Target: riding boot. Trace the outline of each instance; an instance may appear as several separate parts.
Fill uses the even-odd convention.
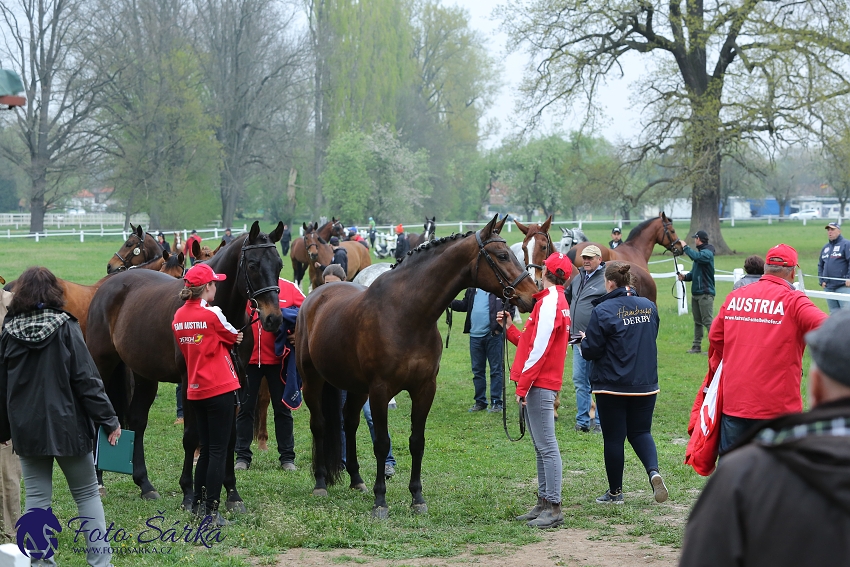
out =
[[[547,501],[546,509],[542,512],[538,518],[526,523],[530,527],[534,527],[542,529],[553,528],[563,524],[563,515],[561,507],[561,503],[550,503]]]
[[[544,509],[547,502],[544,498],[538,496],[538,499],[536,504],[530,511],[525,514],[515,517],[515,520],[528,522],[529,521],[537,518],[541,513]]]

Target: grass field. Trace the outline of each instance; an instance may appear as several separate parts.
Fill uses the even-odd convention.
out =
[[[276,452],[256,453],[252,469],[238,474],[238,486],[249,510],[225,530],[226,540],[209,548],[176,542],[168,555],[129,555],[114,558],[122,565],[169,565],[190,562],[196,566],[274,564],[276,554],[288,547],[328,548],[358,548],[371,555],[402,560],[413,557],[451,556],[471,549],[476,554],[496,554],[538,539],[538,534],[510,519],[534,502],[536,482],[533,448],[529,438],[514,444],[506,439],[499,414],[466,413],[473,401],[468,345],[459,316],[453,329],[450,348],[443,354],[436,398],[428,422],[423,473],[424,492],[430,513],[415,517],[408,511],[410,458],[406,439],[409,428],[410,402],[405,392],[398,397],[399,408],[390,412],[390,431],[398,464],[396,477],[388,482],[389,521],[375,523],[369,519],[373,496],[350,491],[346,483],[331,488],[328,500],[311,496],[309,416],[306,407],[295,412],[297,473],[278,471]],[[691,344],[693,329],[691,316],[678,317],[669,279],[659,281],[658,303],[661,320],[658,364],[661,388],[656,409],[653,432],[658,448],[661,469],[671,494],[668,503],[655,505],[640,463],[627,447],[624,486],[626,506],[598,507],[593,499],[606,490],[601,437],[573,431],[575,404],[571,381],[571,355],[568,359],[557,433],[563,457],[565,526],[593,530],[599,539],[649,536],[657,543],[679,546],[688,512],[705,481],[683,464],[689,409],[706,370],[706,358],[684,354]],[[130,477],[105,473],[108,494],[104,501],[108,521],[136,536],[151,516],[164,515],[164,529],[178,523],[178,534],[190,515],[179,511],[180,428],[174,422],[174,387],[164,384],[153,407],[146,437],[148,471],[163,500],[143,503]],[[105,274],[106,261],[121,246],[120,238],[87,238],[86,243],[56,237],[36,243],[0,240],[0,275],[11,281],[28,265],[45,265],[68,280],[91,284]],[[744,258],[783,241],[796,247],[804,273],[816,273],[818,252],[827,237],[820,223],[741,224],[724,228],[724,236],[737,255],[716,258],[716,269],[729,271],[742,265]],[[54,510],[63,525],[77,513],[61,474],[56,473]],[[74,532],[66,528],[59,536],[59,565],[85,565],[84,556],[72,553]],[[362,469],[368,485],[373,481],[374,461],[365,424],[361,424],[358,440]],[[586,229],[591,240],[609,241],[608,227]],[[718,283],[715,311],[731,288],[731,283]],[[652,272],[672,271],[672,263],[651,266]],[[521,234],[516,230],[504,236],[514,243]],[[292,276],[288,259],[284,259],[284,277]],[[806,279],[807,287],[816,288],[816,280]],[[678,226],[680,236],[687,235],[685,226]],[[814,301],[825,311],[825,301]]]

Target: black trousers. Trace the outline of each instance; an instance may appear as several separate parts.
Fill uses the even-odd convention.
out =
[[[281,364],[272,365],[247,365],[247,387],[242,390],[241,407],[236,419],[236,443],[235,450],[237,460],[251,463],[253,454],[251,450],[258,393],[263,376],[267,378],[274,416],[275,433],[280,462],[295,462],[293,427],[293,421],[291,410],[284,405],[282,401],[284,386],[280,378]]]
[[[628,396],[605,394],[596,394],[597,409],[603,435],[605,467],[611,493],[621,492],[624,466],[624,445],[627,438],[632,447],[648,473],[653,470],[658,470],[657,449],[651,434],[652,418],[657,394],[645,396]]]
[[[187,404],[192,404],[197,423],[200,447],[200,455],[195,469],[194,488],[196,501],[202,500],[208,511],[215,510],[220,499],[225,469],[227,451],[233,425],[236,402],[236,392],[229,392],[201,400],[187,400]]]

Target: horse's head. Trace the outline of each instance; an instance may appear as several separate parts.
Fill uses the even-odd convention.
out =
[[[325,265],[330,264],[333,254],[330,245],[316,232],[315,231],[304,235],[304,246],[310,262],[319,262]]]
[[[176,254],[170,254],[164,251],[163,256],[164,262],[159,271],[167,274],[179,279],[183,277],[184,273],[185,259],[183,252],[180,252]]]
[[[476,239],[478,246],[478,253],[475,286],[505,298],[525,312],[531,311],[533,304],[533,296],[538,290],[530,278],[528,273],[519,262],[499,234],[504,222],[499,222],[497,214],[483,229],[476,233]],[[483,265],[482,260],[488,265]]]
[[[560,252],[566,254],[569,250],[575,243],[575,239],[572,230],[567,228],[561,227],[562,233],[562,238],[560,242]]]
[[[143,231],[141,226],[134,226],[130,224],[132,231],[122,246],[113,256],[107,264],[107,274],[125,270],[131,267],[153,260],[161,255],[161,249],[153,236]]]
[[[523,241],[522,246],[526,267],[534,278],[539,290],[543,288],[543,265],[547,257],[555,251],[554,247],[548,232],[554,217],[550,216],[543,224],[531,224],[525,227],[524,233],[525,237]]]
[[[337,236],[341,240],[347,240],[347,231],[340,219],[336,219],[335,217],[332,217],[331,222],[331,236]]]
[[[282,260],[275,246],[282,236],[284,223],[280,222],[272,233],[266,234],[260,231],[259,222],[255,221],[241,247],[236,281],[239,288],[253,303],[258,312],[263,329],[269,332],[276,332],[283,321],[279,303],[279,287],[278,282],[282,266]]]
[[[426,216],[424,227],[425,241],[432,240],[435,236],[435,223],[436,217],[428,218]]]
[[[677,256],[685,253],[677,235],[671,219],[670,220],[662,210],[659,215],[661,225],[656,234],[656,242],[663,246]]]

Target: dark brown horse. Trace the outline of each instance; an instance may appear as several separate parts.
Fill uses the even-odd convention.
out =
[[[309,262],[309,258],[307,254],[304,238],[297,238],[292,241],[290,252],[290,256],[293,269],[293,281],[300,289],[302,280],[307,273]],[[303,222],[302,226],[305,236],[315,231],[323,240],[328,241],[332,233],[334,225],[340,221],[333,218],[331,222],[326,223],[319,228],[317,222],[307,224]]]
[[[422,234],[409,234],[408,239],[411,249],[414,248],[423,242],[429,241],[435,238],[436,217],[429,218],[425,217],[425,222],[423,226],[424,230]]]
[[[180,485],[183,491],[183,507],[189,509],[193,503],[192,470],[194,452],[199,443],[191,404],[185,403],[186,365],[174,339],[171,325],[175,312],[184,303],[177,298],[183,282],[156,272],[141,270],[130,270],[112,277],[104,283],[95,295],[89,311],[89,333],[85,340],[108,390],[115,371],[123,363],[134,373],[134,389],[126,420],[122,425],[136,432],[133,463],[133,479],[140,488],[143,498],[154,499],[159,497],[147,475],[144,452],[144,435],[149,411],[156,394],[158,382],[183,383],[185,420],[183,441],[184,459]],[[218,284],[214,303],[221,308],[228,321],[239,329],[247,322],[246,305],[249,299],[255,300],[263,328],[269,332],[277,332],[282,320],[277,285],[282,263],[275,245],[284,230],[281,222],[269,236],[261,232],[256,221],[248,233],[240,236],[207,263],[215,270],[228,278]],[[227,509],[245,510],[236,488],[233,469],[234,429],[229,449],[224,484],[227,491]],[[239,352],[250,352],[253,343],[251,333],[246,333]]]
[[[536,287],[498,233],[503,224],[494,217],[481,231],[434,240],[415,249],[393,269],[375,280],[370,287],[344,282],[325,285],[309,295],[299,311],[296,329],[296,363],[303,380],[303,395],[310,412],[310,424],[313,440],[314,495],[327,496],[327,485],[339,481],[341,461],[340,389],[348,391],[343,411],[346,436],[346,468],[353,488],[367,490],[358,469],[356,433],[362,407],[368,398],[371,406],[375,433],[374,453],[377,460],[373,517],[386,518],[387,512],[384,466],[390,442],[387,430],[388,401],[404,389],[412,399],[410,447],[412,463],[409,487],[414,512],[425,512],[427,508],[422,492],[421,467],[425,444],[425,423],[434,398],[442,348],[437,321],[459,292],[469,287],[477,287],[508,298],[523,311],[530,311]],[[339,329],[357,328],[344,349],[339,345]]]
[[[130,224],[132,231],[123,245],[113,256],[107,264],[107,274],[110,274],[128,269],[133,266],[139,265],[150,261],[158,257],[162,256],[162,249],[152,235],[143,231],[141,226],[135,226]]]
[[[325,267],[333,261],[333,248],[314,231],[302,237],[309,259],[308,270],[312,288],[315,289],[323,284],[323,280],[321,270],[315,266],[316,261]],[[346,250],[348,260],[346,276],[347,281],[352,281],[362,269],[371,265],[371,257],[367,248],[356,241],[344,241],[339,245]]]

